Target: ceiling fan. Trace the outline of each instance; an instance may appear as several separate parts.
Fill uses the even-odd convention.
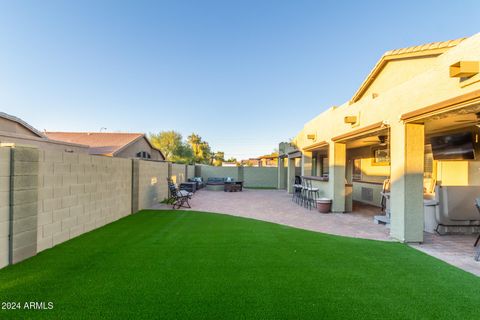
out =
[[[381,146],[386,146],[388,144],[389,140],[389,139],[388,135],[379,135],[378,134],[377,139],[373,140],[364,140],[364,142],[376,143],[380,145]]]

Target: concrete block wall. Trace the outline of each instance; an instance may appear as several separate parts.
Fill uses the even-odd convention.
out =
[[[149,208],[167,198],[168,198],[168,192],[167,179],[169,176],[169,162],[162,162],[139,160],[133,160],[134,171],[133,178],[134,179],[133,200],[132,212],[136,212],[143,209]]]
[[[210,177],[215,177],[219,178],[226,177],[231,177],[238,180],[239,178],[239,167],[219,167],[204,165],[199,165],[200,170],[200,174],[204,181],[206,181]]]
[[[231,177],[237,180],[244,181],[245,187],[253,187],[276,188],[278,187],[278,167],[220,167],[204,165],[196,165],[196,172],[202,177],[204,181],[207,181],[209,177]]]
[[[182,183],[189,174],[187,165],[164,162],[107,157],[65,152],[47,148],[39,150],[36,146],[23,146],[11,144],[0,145],[0,268],[12,263],[16,263],[54,246],[142,209],[150,207],[168,197],[167,177],[171,177],[178,183]],[[195,171],[195,166],[190,166],[192,176]]]
[[[1,268],[9,264],[9,223],[10,201],[10,151],[11,151],[9,147],[2,147],[0,150],[0,268]]]
[[[245,187],[276,188],[278,187],[278,168],[274,167],[243,167],[243,179]]]
[[[11,239],[9,245],[9,250],[11,257],[11,263],[16,263],[37,254],[37,223],[38,201],[38,193],[39,151],[36,147],[18,146],[10,148],[11,155],[10,186],[10,203],[9,228]]]
[[[187,168],[187,179],[190,179],[196,176],[195,173],[195,166],[193,165],[188,165]]]
[[[170,173],[171,179],[178,185],[183,182],[187,181],[186,176],[186,165],[182,164],[171,163]]]
[[[37,251],[39,252],[116,220],[132,212],[132,160],[62,152],[58,151],[42,150],[40,154],[38,181],[38,226]]]

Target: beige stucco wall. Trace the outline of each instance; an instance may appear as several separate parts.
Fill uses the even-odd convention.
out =
[[[471,60],[476,61],[480,60],[480,34],[476,34],[443,54],[437,57],[427,70],[400,84],[388,90],[374,99],[367,97],[351,105],[347,102],[336,108],[331,108],[308,122],[294,139],[295,143],[300,149],[316,142],[324,141],[328,142],[334,137],[356,129],[344,123],[344,116],[360,115],[360,127],[362,127],[383,121],[391,125],[400,125],[399,115],[419,109],[447,99],[480,89],[480,82],[474,83],[463,88],[459,85],[459,78],[449,78],[449,66],[460,60],[466,61]],[[316,133],[316,140],[307,140],[306,134]],[[397,76],[401,78],[402,69],[400,69]]]
[[[150,208],[154,205],[169,197],[168,196],[168,185],[167,187],[168,170],[169,162],[160,162],[141,160],[135,160],[138,164],[138,207],[133,210],[135,211]]]
[[[444,186],[480,186],[480,161],[437,161],[437,179],[439,183]]]
[[[352,198],[354,201],[358,201],[364,203],[380,207],[382,198],[381,192],[383,187],[383,185],[360,182],[353,182],[353,193]],[[371,201],[366,199],[362,198],[362,188],[367,188],[372,190],[373,199]]]
[[[365,92],[361,99],[368,99],[372,97],[372,94],[382,94],[386,92],[390,89],[404,82],[409,80],[432,67],[435,63],[436,56],[429,56],[431,57],[413,58],[411,59],[395,60],[388,62],[370,86]]]
[[[362,181],[377,182],[381,183],[390,176],[390,166],[386,166],[372,165],[372,160],[373,160],[371,147],[366,147],[351,149],[347,150],[347,161],[350,162],[354,159],[361,159]],[[353,163],[349,163],[349,171],[351,171],[353,167]],[[352,172],[347,172],[350,174]]]
[[[425,131],[423,127],[413,126],[400,120],[401,115],[410,112],[456,97],[475,91],[480,89],[480,82],[468,81],[466,85],[462,85],[460,79],[449,77],[449,66],[459,61],[480,61],[480,34],[476,34],[460,43],[436,58],[426,63],[427,67],[424,71],[410,78],[408,68],[397,68],[396,77],[409,79],[382,92],[374,99],[370,94],[354,104],[347,102],[337,108],[331,108],[308,122],[294,139],[294,143],[301,149],[324,140],[332,146],[332,138],[371,125],[381,122],[390,127],[390,140],[392,165],[391,169],[392,211],[391,236],[402,241],[422,241],[421,224],[423,218],[422,185],[421,159],[424,155],[423,140]],[[334,203],[342,198],[333,194],[334,191],[342,191],[340,174],[337,178],[331,179],[328,197],[333,197]],[[357,116],[359,120],[359,125],[354,127],[343,122],[345,116]],[[381,74],[375,85],[389,87],[387,79],[382,85]],[[312,140],[307,139],[308,134],[315,134],[316,138]],[[471,180],[468,173],[464,176]],[[412,65],[420,61],[416,59]],[[455,177],[456,183],[460,177]],[[333,186],[337,183],[338,187]]]
[[[164,160],[159,151],[152,148],[145,139],[139,139],[127,147],[116,154],[115,157],[130,158],[136,158],[137,153],[140,152],[145,151],[151,154],[151,160]]]
[[[426,63],[427,68],[421,73],[411,77],[411,71],[407,68],[399,68],[395,74],[400,78],[408,78],[408,79],[384,92],[374,99],[367,95],[359,101],[351,105],[347,102],[336,108],[331,108],[309,121],[294,139],[295,144],[301,149],[316,142],[323,141],[331,142],[331,138],[359,128],[383,121],[392,127],[403,125],[399,118],[401,114],[413,111],[447,99],[480,89],[480,81],[462,88],[458,78],[449,78],[449,65],[461,60],[471,60],[476,61],[480,60],[480,33],[465,40],[460,44],[434,59]],[[349,124],[344,124],[344,116],[360,115],[360,126],[352,128]],[[445,179],[445,173],[442,179],[447,183],[456,185],[461,177],[450,175],[454,182],[450,179]],[[387,86],[388,80],[383,85],[380,76],[375,83],[376,86]],[[308,140],[306,136],[313,133],[317,135],[315,140]],[[391,135],[391,145],[395,144],[398,137]],[[416,65],[420,60],[416,59],[412,65]],[[361,165],[368,165],[364,160]],[[446,166],[452,167],[453,163]]]
[[[0,269],[8,264],[8,260],[9,244],[8,240],[9,230],[9,208],[10,204],[9,200],[10,194],[10,148],[0,148]]]
[[[41,251],[111,222],[131,213],[132,161],[126,159],[74,154],[48,150],[41,150],[38,182],[39,186],[38,199],[38,237],[37,250]]]
[[[186,173],[186,165],[182,164],[171,163],[171,169],[170,175],[171,173],[171,178],[175,184],[176,183],[178,185],[187,180],[185,175]]]

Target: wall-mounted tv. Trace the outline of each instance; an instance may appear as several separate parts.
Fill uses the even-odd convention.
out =
[[[475,159],[475,150],[473,141],[473,137],[471,132],[464,132],[460,133],[457,133],[446,135],[431,137],[430,140],[432,148],[433,158],[436,160],[471,160]]]

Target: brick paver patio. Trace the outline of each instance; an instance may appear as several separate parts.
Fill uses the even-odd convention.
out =
[[[310,210],[298,205],[291,200],[291,196],[282,190],[257,190],[247,189],[242,192],[227,192],[202,190],[196,193],[191,201],[192,210],[221,213],[272,222],[298,228],[337,235],[386,241],[392,241],[389,237],[389,229],[383,225],[378,225],[373,222],[373,215],[378,214],[379,208],[355,205],[353,213],[339,214],[320,214],[314,208]],[[425,241],[421,244],[411,244],[412,247],[465,270],[480,276],[480,263],[473,259],[474,250],[473,246],[475,235],[455,235],[439,236],[425,233]],[[171,206],[159,205],[155,209],[171,208]]]

